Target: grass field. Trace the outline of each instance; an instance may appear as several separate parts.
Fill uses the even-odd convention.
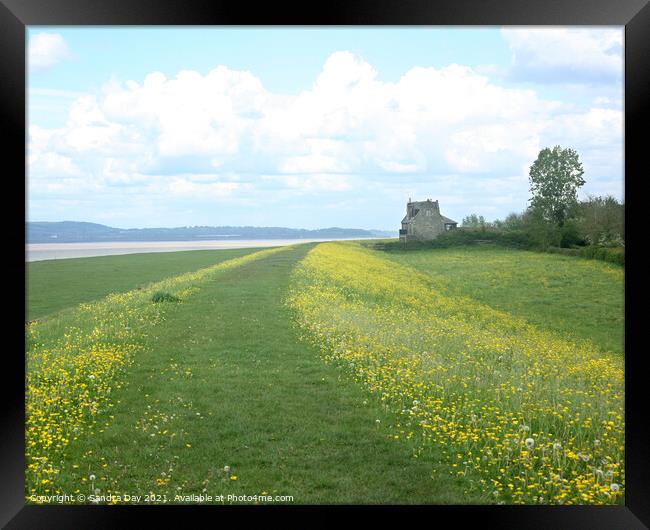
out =
[[[98,299],[111,293],[127,291],[164,278],[208,266],[218,262],[247,254],[257,249],[239,249],[151,253],[40,261],[26,263],[27,275],[26,289],[27,297],[26,307],[27,311],[26,320],[38,319],[77,304]]]
[[[604,351],[622,353],[624,335],[624,269],[620,265],[565,256],[484,246],[473,246],[460,249],[439,249],[434,253],[424,250],[389,252],[383,255],[444,282],[447,292],[470,297],[480,302],[525,319],[538,326],[575,339],[588,339]]]
[[[622,503],[624,487],[622,354],[615,338],[622,337],[622,269],[599,262],[585,268],[584,260],[503,250],[460,249],[393,253],[375,252],[355,243],[324,243],[257,251],[226,251],[204,252],[176,253],[165,266],[153,264],[161,255],[119,256],[117,272],[106,265],[101,285],[87,289],[100,258],[48,262],[30,269],[31,285],[41,285],[34,314],[51,316],[28,326],[27,502],[37,502],[31,495],[73,494],[138,495],[172,503],[193,502],[187,495],[283,495],[298,503]],[[65,304],[47,305],[62,291],[47,278],[70,278]]]

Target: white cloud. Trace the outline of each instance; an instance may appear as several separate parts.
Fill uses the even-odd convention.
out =
[[[71,52],[64,38],[59,33],[43,33],[34,34],[30,37],[28,45],[28,65],[30,70],[34,72],[40,72],[48,69],[60,62],[71,57]]]
[[[540,98],[534,90],[503,87],[469,67],[455,64],[440,68],[413,67],[395,82],[380,81],[373,66],[347,51],[331,54],[311,87],[294,96],[270,93],[253,73],[219,66],[206,74],[183,70],[172,78],[153,71],[140,82],[110,80],[99,94],[78,95],[70,105],[66,126],[50,130],[30,125],[30,190],[43,199],[47,186],[60,176],[58,192],[72,196],[80,190],[110,193],[146,194],[149,201],[177,198],[188,212],[187,201],[235,204],[291,201],[302,195],[327,195],[327,204],[339,204],[342,197],[351,202],[369,193],[378,193],[399,204],[407,194],[445,197],[452,207],[471,209],[473,202],[525,205],[527,169],[543,146],[559,144],[574,147],[585,157],[585,167],[602,179],[609,170],[613,179],[622,174],[613,170],[622,159],[622,112],[605,104],[581,109]],[[484,186],[480,183],[507,177],[509,186]]]
[[[557,131],[567,140],[579,141],[585,134],[589,135],[588,147],[593,148],[606,148],[614,144],[617,145],[622,142],[623,134],[623,113],[619,110],[603,108],[592,108],[584,113],[562,116],[557,125]]]
[[[309,193],[326,191],[333,192],[347,191],[353,188],[351,176],[339,174],[313,174],[309,175],[266,175],[262,176],[262,180],[273,182],[279,182],[291,190]]]
[[[175,195],[188,195],[193,196],[199,193],[211,197],[221,198],[231,196],[232,192],[242,187],[241,185],[235,182],[210,182],[206,183],[200,182],[195,182],[187,178],[173,177],[168,184],[168,191]]]
[[[525,161],[534,159],[539,151],[541,142],[541,132],[546,120],[542,118],[537,121],[519,121],[512,123],[493,123],[469,127],[451,135],[447,143],[446,158],[455,169],[462,173],[477,172],[492,173],[496,171],[502,171],[511,168],[513,160]]]
[[[515,79],[543,82],[579,83],[607,82],[621,79],[623,74],[623,29],[603,28],[505,28],[500,31],[508,43],[513,53],[512,73]]]

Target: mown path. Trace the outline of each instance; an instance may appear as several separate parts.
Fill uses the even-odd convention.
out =
[[[292,269],[313,245],[301,245],[222,273],[213,281],[207,282],[187,301],[169,310],[167,321],[153,328],[146,353],[142,353],[127,373],[128,385],[119,391],[105,430],[76,444],[72,449],[66,474],[67,489],[143,495],[150,492],[164,494],[172,503],[176,494],[292,495],[294,503],[467,503],[479,500],[464,494],[461,486],[441,469],[431,478],[437,457],[434,453],[415,458],[406,442],[390,440],[389,417],[380,404],[334,366],[324,363],[315,350],[300,340],[289,309],[284,305]]]

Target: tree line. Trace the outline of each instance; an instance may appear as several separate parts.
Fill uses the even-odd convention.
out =
[[[529,177],[531,195],[527,209],[520,213],[512,213],[502,220],[486,221],[483,216],[475,214],[467,215],[462,222],[462,229],[473,231],[500,233],[508,240],[520,242],[519,246],[527,246],[545,249],[585,249],[586,253],[597,254],[596,249],[618,249],[621,256],[625,241],[624,226],[624,202],[619,202],[614,196],[588,196],[586,200],[578,201],[577,190],[585,184],[583,167],[575,150],[556,146],[542,149],[530,168]]]

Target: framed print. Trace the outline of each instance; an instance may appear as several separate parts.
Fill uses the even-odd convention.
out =
[[[650,9],[644,0],[619,2],[411,1],[305,5],[294,9],[174,1],[129,3],[2,0],[1,19],[3,145],[7,169],[7,271],[26,280],[8,308],[7,389],[3,420],[2,522],[9,528],[121,527],[139,508],[210,506],[218,518],[358,509],[432,512],[497,528],[646,528],[650,521],[644,384],[638,342],[637,280],[641,225],[638,221],[647,103]]]

